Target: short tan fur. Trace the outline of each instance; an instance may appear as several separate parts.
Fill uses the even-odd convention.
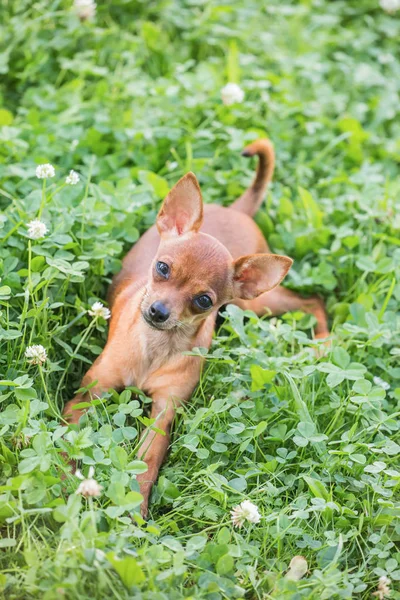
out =
[[[64,416],[70,423],[78,423],[83,411],[74,407],[78,403],[99,396],[110,388],[119,389],[133,385],[143,389],[152,399],[151,417],[157,420],[156,427],[164,431],[165,435],[150,430],[145,432],[138,456],[148,464],[148,471],[139,476],[140,488],[144,499],[141,508],[142,515],[147,516],[149,496],[168,448],[170,431],[176,407],[189,400],[199,380],[202,363],[202,358],[182,354],[195,347],[210,347],[218,310],[223,304],[232,303],[261,315],[265,314],[278,315],[291,310],[300,310],[314,314],[317,320],[316,337],[325,337],[329,334],[324,306],[318,296],[306,299],[279,285],[292,265],[291,258],[270,253],[264,237],[252,218],[262,202],[274,168],[274,150],[269,140],[261,139],[248,146],[242,154],[246,156],[259,156],[257,171],[253,183],[231,207],[203,204],[199,185],[194,174],[188,173],[176,183],[163,202],[155,225],[144,234],[124,259],[121,272],[114,278],[109,295],[112,315],[107,343],[102,353],[83,378],[82,387],[97,382],[86,395],[79,394],[65,405]]]

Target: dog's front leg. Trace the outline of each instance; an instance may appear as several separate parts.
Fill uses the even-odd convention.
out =
[[[146,462],[148,470],[137,477],[140,485],[140,491],[144,498],[141,507],[141,513],[144,518],[147,518],[149,498],[153,484],[156,482],[159,470],[166,455],[169,446],[170,438],[170,432],[175,413],[175,403],[173,398],[168,399],[160,397],[153,397],[153,401],[151,413],[151,419],[155,419],[154,427],[164,433],[157,432],[148,427],[143,434],[140,448],[138,452],[138,457]]]
[[[147,389],[153,400],[151,414],[151,418],[155,420],[153,426],[164,433],[158,432],[151,428],[147,428],[142,435],[140,447],[138,453],[138,457],[145,461],[148,467],[148,471],[138,476],[140,491],[144,499],[141,506],[141,515],[147,518],[149,498],[153,484],[156,482],[159,470],[166,455],[169,446],[171,426],[174,419],[176,408],[189,399],[200,377],[202,359],[198,357],[182,356],[164,365],[152,375],[147,385]]]

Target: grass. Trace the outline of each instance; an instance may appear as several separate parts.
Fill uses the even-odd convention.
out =
[[[116,0],[99,3],[95,20],[80,22],[67,0],[5,2],[1,8],[0,99],[0,367],[1,387],[0,592],[6,600],[103,598],[161,600],[184,598],[314,599],[371,598],[383,574],[390,578],[391,598],[400,598],[399,449],[400,354],[399,137],[399,16],[386,14],[375,1],[259,0]],[[311,317],[296,313],[268,321],[228,307],[208,355],[202,379],[193,399],[176,419],[171,450],[153,494],[148,524],[139,517],[136,475],[144,468],[136,458],[139,435],[145,424],[149,401],[139,390],[111,393],[91,410],[80,430],[68,431],[58,415],[106,341],[107,323],[87,314],[92,303],[103,298],[125,252],[154,221],[160,202],[170,187],[189,169],[198,175],[206,201],[230,204],[248,184],[255,166],[239,156],[243,145],[264,134],[273,139],[277,154],[276,178],[257,220],[274,251],[291,255],[296,262],[285,284],[305,294],[317,291],[327,302],[333,345],[323,358],[315,357]],[[75,493],[80,481],[68,471],[61,451],[80,460],[85,475],[92,465],[104,492],[89,502]],[[246,498],[257,504],[262,522],[233,530],[229,510]],[[219,91],[228,81],[238,82],[246,94],[243,103],[223,106]],[[309,571],[299,582],[283,577],[294,555],[304,555]],[[41,366],[29,365],[23,354],[32,343],[44,345],[49,359]],[[40,215],[50,231],[42,240],[28,241],[26,224]],[[35,177],[36,165],[50,162],[57,174],[45,183]],[[75,187],[63,184],[71,168],[81,175]]]

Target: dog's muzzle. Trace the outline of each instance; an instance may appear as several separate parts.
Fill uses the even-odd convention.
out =
[[[168,320],[170,316],[170,312],[166,305],[160,301],[155,301],[147,310],[143,312],[144,318],[148,324],[158,329],[164,329],[164,325]]]

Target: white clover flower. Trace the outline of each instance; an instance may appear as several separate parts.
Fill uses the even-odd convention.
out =
[[[48,231],[46,224],[41,221],[37,219],[34,220],[28,223],[27,228],[28,226],[28,237],[31,239],[35,240],[40,239],[44,237]]]
[[[111,311],[107,308],[100,302],[96,302],[91,306],[91,310],[88,311],[89,315],[95,318],[100,317],[101,317],[105,319],[109,319],[111,315]]]
[[[393,13],[400,9],[400,0],[380,0],[379,4],[382,9],[389,13]]]
[[[234,526],[240,528],[247,521],[251,523],[259,523],[261,519],[261,516],[257,507],[257,506],[250,501],[246,500],[240,504],[234,507],[231,511],[231,519]]]
[[[306,560],[303,556],[298,555],[293,557],[290,563],[289,568],[285,576],[285,579],[296,581],[300,580],[307,572],[308,568],[308,564]]]
[[[65,182],[69,185],[75,185],[80,181],[80,177],[78,173],[76,171],[72,170],[70,170],[69,174],[66,178]]]
[[[81,482],[77,489],[75,493],[80,494],[86,498],[91,497],[97,497],[101,495],[102,487],[93,477],[94,473],[94,467],[91,466],[89,469],[88,478],[85,478],[79,470],[76,471],[75,474]]]
[[[40,365],[44,363],[47,359],[47,353],[45,348],[41,345],[33,345],[26,348],[25,352],[25,356],[30,364],[36,365]]]
[[[55,176],[55,170],[53,166],[51,164],[47,163],[47,164],[38,165],[36,169],[36,177],[40,179],[42,179],[51,178]]]
[[[389,64],[393,62],[395,60],[393,54],[389,53],[382,53],[378,55],[378,59],[379,63],[384,64]]]
[[[389,390],[390,388],[390,384],[389,384],[385,381],[379,377],[376,376],[372,378],[375,385],[380,387],[384,389],[385,390]]]
[[[244,91],[240,87],[240,86],[235,83],[229,83],[221,89],[221,97],[224,105],[231,105],[235,103],[241,103],[244,98]]]
[[[371,595],[375,596],[380,600],[384,600],[384,598],[390,595],[390,585],[391,581],[386,575],[379,577],[379,580],[377,590]]]
[[[97,8],[95,0],[74,0],[74,9],[78,16],[82,21],[86,20],[90,20],[94,18],[96,14],[96,8]]]

